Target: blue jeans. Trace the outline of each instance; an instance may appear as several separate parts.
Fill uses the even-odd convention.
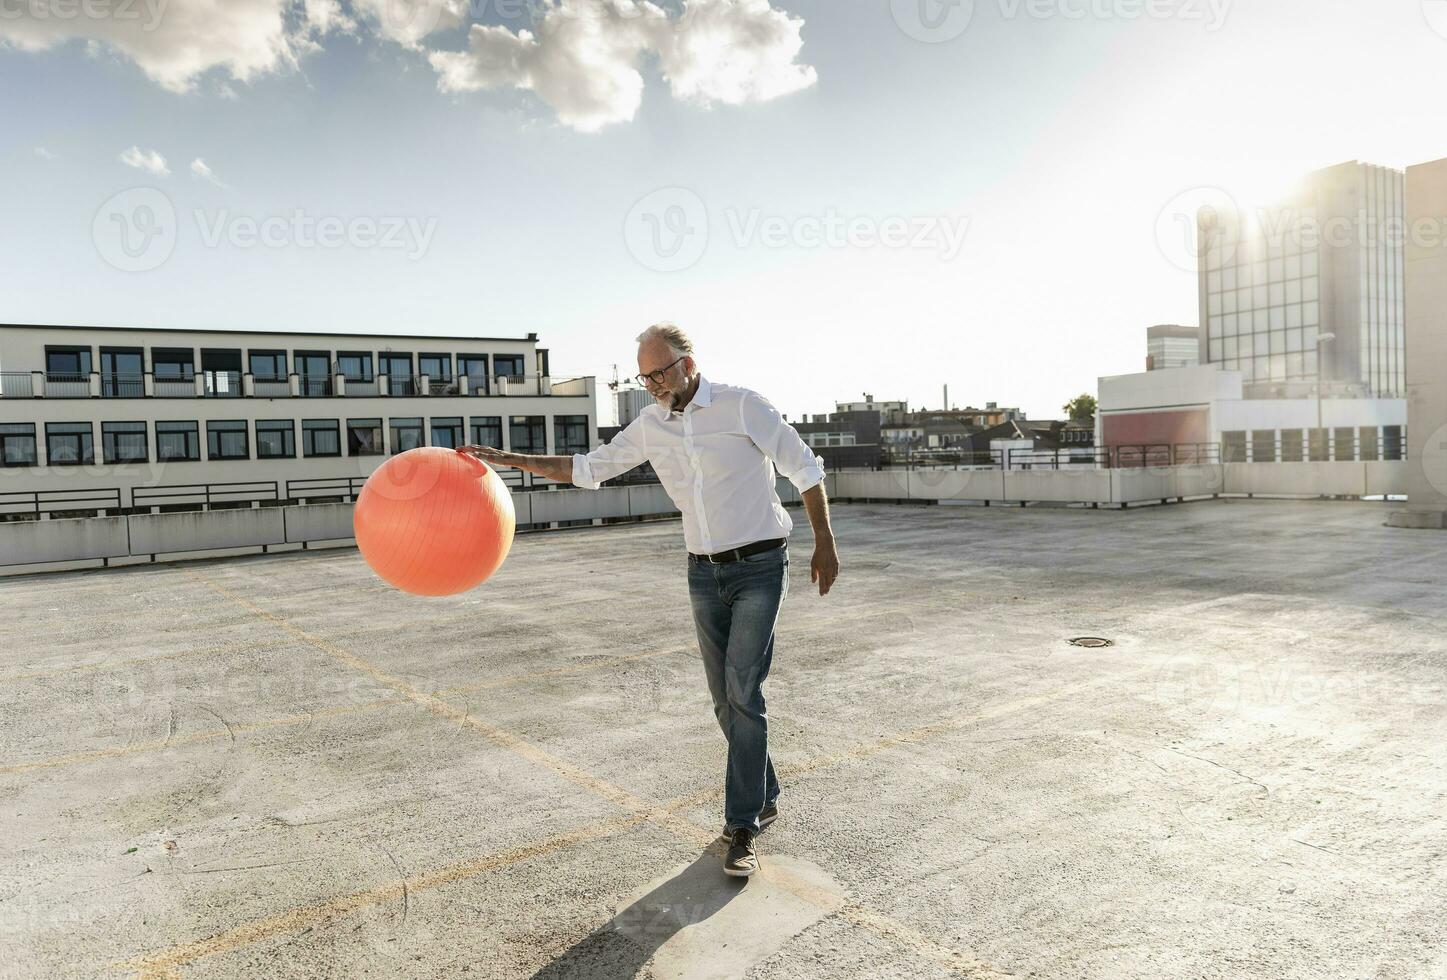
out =
[[[767,715],[762,686],[769,673],[774,645],[774,629],[788,585],[788,561],[786,545],[734,562],[716,565],[689,559],[688,579],[691,602],[703,663],[718,722],[728,742],[725,794],[725,824],[729,831],[743,826],[759,830],[758,816],[765,803],[774,804],[780,791],[767,746]]]

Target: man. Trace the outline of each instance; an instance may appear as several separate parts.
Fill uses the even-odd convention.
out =
[[[778,611],[788,586],[787,538],[793,526],[775,491],[775,467],[799,490],[815,535],[810,578],[825,596],[839,573],[839,563],[828,514],[822,463],[766,399],[749,389],[709,382],[698,371],[690,339],[674,324],[657,324],[638,337],[639,382],[657,399],[609,443],[589,453],[570,456],[526,456],[473,445],[458,449],[497,465],[517,468],[589,490],[645,462],[650,462],[683,518],[691,608],[716,717],[729,743],[725,793],[726,874],[747,878],[758,869],[755,838],[760,828],[776,819],[779,787],[767,746],[767,718],[762,688],[771,664]]]

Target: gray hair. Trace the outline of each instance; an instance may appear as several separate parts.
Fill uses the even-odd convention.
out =
[[[644,332],[637,337],[638,344],[642,344],[654,339],[663,339],[676,357],[692,356],[694,350],[692,342],[685,332],[675,324],[668,322],[662,322],[648,327]]]

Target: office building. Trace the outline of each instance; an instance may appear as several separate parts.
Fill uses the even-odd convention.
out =
[[[1147,371],[1193,366],[1199,363],[1200,332],[1198,327],[1177,325],[1156,325],[1147,328],[1147,350],[1146,367]]]
[[[0,325],[0,453],[7,471],[0,512],[18,517],[41,510],[38,502],[71,499],[74,513],[125,512],[321,498],[350,499],[386,456],[424,445],[454,447],[471,442],[526,453],[588,452],[595,443],[594,379],[551,377],[548,351],[537,346],[537,337],[505,338]],[[499,473],[514,489],[544,488],[550,482],[510,469]]]
[[[1203,208],[1198,216],[1200,337],[1199,362],[1241,373],[1246,397],[1301,397],[1318,383],[1347,395],[1392,399],[1404,397],[1404,192],[1402,171],[1352,161],[1309,174],[1290,197],[1269,209]]]

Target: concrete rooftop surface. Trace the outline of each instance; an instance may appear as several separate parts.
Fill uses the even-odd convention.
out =
[[[20,577],[0,581],[0,976],[49,977],[868,978],[999,977],[1282,978],[1447,976],[1442,907],[1447,903],[1447,536],[1386,528],[1383,504],[1224,500],[1125,512],[846,505],[834,509],[843,576],[825,599],[808,584],[809,531],[800,511],[768,697],[782,817],[760,836],[761,874],[743,883],[719,869],[725,743],[712,716],[688,608],[681,531],[677,521],[522,535],[499,574],[476,591],[449,599],[413,599],[381,584],[352,549]],[[1104,649],[1069,646],[1080,635],[1112,639]]]

